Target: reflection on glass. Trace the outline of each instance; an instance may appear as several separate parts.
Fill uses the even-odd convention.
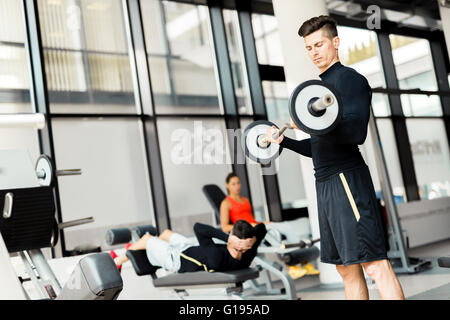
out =
[[[407,119],[406,122],[413,158],[415,171],[419,189],[420,199],[431,199],[450,196],[450,153],[444,124],[441,119]]]
[[[67,248],[72,249],[77,246],[86,244],[105,247],[105,234],[108,229],[113,228],[146,224],[154,224],[152,202],[143,136],[142,121],[135,119],[95,119],[70,118],[52,120],[57,167],[62,168],[82,168],[82,175],[71,177],[58,177],[63,221],[68,221],[91,216],[96,220],[92,223],[65,231]]]
[[[29,73],[24,43],[25,39],[25,34],[23,22],[23,9],[21,1],[0,0],[0,113],[29,113],[34,111],[30,103],[30,97],[29,90],[30,86],[29,79]]]
[[[211,39],[208,7],[178,3],[170,1],[149,0],[140,2],[152,84],[156,112],[161,114],[174,113],[206,113],[217,114],[221,113],[218,96],[213,53],[213,46],[210,40]]]
[[[46,0],[38,0],[38,6],[48,88],[51,111],[57,113],[136,113],[136,107],[134,101],[133,86],[121,0],[68,0],[64,1]]]
[[[239,27],[237,12],[230,10],[223,10],[223,14],[226,34],[233,79],[234,86],[238,110],[240,114],[252,114],[251,102],[249,94],[249,90],[248,81],[245,72],[244,60],[242,44]]]
[[[390,40],[397,78],[401,89],[419,89],[427,91],[433,91],[438,90],[430,48],[429,41],[425,39],[421,39],[396,35],[390,35]],[[411,95],[402,97],[402,104],[404,115],[413,116],[438,116],[442,114],[440,101],[437,96],[426,97],[428,96]]]
[[[252,24],[254,37],[258,60],[260,64],[278,65],[283,67],[284,63],[281,48],[281,44],[278,31],[277,21],[275,17],[273,16],[257,14],[252,14]]]
[[[377,40],[375,32],[356,28],[338,26],[338,34],[341,40],[339,50],[339,56],[341,63],[354,69],[366,77],[369,83],[372,88],[385,87],[384,73],[382,69]],[[384,95],[373,93],[372,102],[373,111],[375,116],[386,116],[390,115],[388,98]]]
[[[213,209],[202,192],[202,187],[207,184],[217,184],[225,193],[225,179],[228,173],[232,171],[232,167],[227,139],[227,132],[224,120],[214,120],[202,118],[193,119],[187,117],[178,119],[158,117],[157,123],[165,184],[171,224],[171,229],[184,235],[193,235],[192,227],[197,222],[216,224],[213,215]]]

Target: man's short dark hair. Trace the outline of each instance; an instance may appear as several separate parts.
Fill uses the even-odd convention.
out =
[[[326,15],[322,15],[317,17],[314,17],[304,22],[300,28],[299,27],[298,33],[300,37],[305,37],[314,32],[320,29],[323,29],[323,34],[331,40],[338,35],[337,28],[337,24],[335,20],[331,17]]]
[[[235,222],[231,233],[240,239],[245,239],[252,238],[254,234],[252,225],[246,221],[244,220],[239,220]]]

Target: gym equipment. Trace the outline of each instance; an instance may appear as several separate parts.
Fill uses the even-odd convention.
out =
[[[258,247],[258,254],[253,261],[261,270],[265,271],[264,285],[259,284],[257,281],[253,280],[251,282],[252,287],[258,295],[277,295],[281,299],[296,300],[297,296],[294,282],[287,272],[284,266],[274,261],[270,261],[264,257],[264,253],[275,253],[279,259],[283,261],[288,265],[296,265],[296,264],[314,260],[318,258],[320,253],[318,248],[312,245],[317,241],[304,240],[301,244],[307,248],[298,249],[300,243],[289,245],[290,249],[283,249],[281,245],[289,246],[283,243],[277,246],[268,246],[264,245],[265,241]],[[220,226],[220,205],[222,201],[226,196],[222,189],[216,185],[212,184],[203,186],[202,190],[213,209],[216,225]],[[279,290],[273,289],[270,274],[277,276],[283,282],[283,289]]]
[[[202,271],[170,274],[159,278],[156,274],[159,267],[151,265],[147,257],[146,250],[128,250],[126,254],[133,266],[133,268],[138,276],[151,275],[154,288],[172,288],[182,298],[188,295],[186,289],[193,287],[225,287],[227,294],[237,298],[243,299],[247,297],[243,292],[243,282],[254,279],[259,276],[259,269],[250,268],[226,272],[208,272]],[[106,240],[108,245],[114,245],[127,242],[131,239],[127,237],[123,227],[118,229],[110,229],[107,233]],[[140,239],[145,233],[149,233],[157,237],[156,228],[150,225],[134,227],[127,235],[133,234],[133,240]]]
[[[0,207],[2,211],[0,217],[0,259],[5,275],[0,272],[0,297],[8,298],[11,291],[11,298],[24,299],[30,299],[22,284],[28,281],[32,281],[39,295],[43,299],[116,299],[121,291],[123,286],[121,277],[114,262],[109,254],[103,253],[88,255],[79,261],[66,284],[62,287],[41,250],[42,248],[53,247],[57,242],[59,229],[94,221],[92,217],[58,224],[55,219],[55,203],[53,187],[47,186],[41,186],[35,169],[32,165],[27,152],[23,150],[0,150]],[[9,127],[17,126],[43,128],[42,122],[43,115],[14,115],[14,117],[6,116],[0,116],[0,126]],[[20,256],[29,278],[18,278],[12,265],[10,254],[16,253]],[[5,124],[6,119],[13,119],[12,123]]]
[[[53,186],[54,182],[55,176],[81,175],[82,173],[81,169],[75,169],[53,170],[52,161],[50,157],[46,155],[41,155],[36,162],[35,168],[38,179],[41,186]]]
[[[308,240],[310,239],[306,239],[304,240],[303,240],[298,243],[291,243],[287,244],[283,242],[281,245],[281,249],[296,248],[301,248],[310,247],[315,243],[319,242],[320,240],[321,239]]]
[[[340,97],[332,86],[319,80],[311,80],[303,83],[296,87],[289,100],[289,109],[291,117],[296,126],[305,132],[312,135],[322,135],[328,133],[336,127],[342,116],[342,103]],[[242,137],[242,143],[246,156],[260,164],[267,165],[281,154],[282,148],[277,144],[271,144],[267,139],[267,132],[269,128],[274,126],[278,128],[275,124],[269,121],[261,120],[254,122],[247,126]],[[287,129],[293,128],[287,124],[272,135],[275,140]]]
[[[277,144],[272,144],[267,142],[267,132],[268,128],[274,126],[278,128],[275,124],[269,121],[261,120],[252,123],[244,130],[244,134],[242,136],[242,146],[244,146],[244,150],[247,157],[261,164],[267,164],[278,157],[282,153],[282,148]],[[281,130],[276,132],[274,138],[276,139],[280,134]],[[284,133],[285,127],[283,131]]]
[[[446,268],[450,268],[450,256],[446,257],[439,257],[438,260],[438,265],[441,267]]]
[[[289,109],[292,120],[302,131],[312,135],[322,135],[327,133],[334,129],[340,121],[343,111],[341,98],[333,87],[327,83],[319,80],[310,80],[304,82],[295,88],[289,100]]]
[[[370,110],[369,127],[375,151],[375,159],[384,201],[389,222],[388,225],[388,229],[390,248],[388,252],[388,257],[395,272],[398,273],[416,273],[427,269],[431,267],[431,261],[415,258],[408,257],[403,235],[399,217],[394,199],[391,185],[383,152],[381,140],[371,106]]]

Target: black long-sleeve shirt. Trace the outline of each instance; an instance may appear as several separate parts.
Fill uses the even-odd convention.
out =
[[[187,249],[182,252],[185,256],[192,258],[205,265],[208,270],[221,271],[228,271],[246,268],[250,265],[257,253],[257,249],[259,245],[264,238],[267,232],[264,224],[259,224],[254,227],[254,236],[256,237],[256,241],[252,248],[243,253],[240,260],[234,259],[230,254],[225,244],[217,244],[211,239],[214,238],[227,242],[229,235],[220,230],[206,224],[196,223],[194,226],[194,231],[199,243],[199,246],[194,246]],[[205,270],[204,267],[199,265],[184,257],[180,257],[181,265],[178,273]]]
[[[294,151],[302,155],[312,158],[314,167],[316,180],[321,180],[343,170],[362,164],[364,161],[357,145],[363,144],[366,138],[369,118],[370,114],[370,107],[372,91],[366,78],[353,69],[342,65],[340,62],[337,62],[319,76],[321,80],[332,85],[341,97],[343,108],[342,118],[337,126],[327,134],[318,136],[314,134],[311,138],[298,141],[285,136],[280,146]]]

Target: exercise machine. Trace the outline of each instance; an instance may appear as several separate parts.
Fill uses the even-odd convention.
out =
[[[41,299],[102,300],[111,300],[117,298],[123,287],[122,279],[109,253],[101,253],[88,255],[80,259],[64,286],[60,284],[41,249],[55,247],[60,229],[91,222],[93,218],[87,218],[58,224],[55,218],[55,205],[54,192],[52,184],[55,173],[51,165],[51,159],[47,157],[40,157],[34,168],[30,159],[27,150],[0,150],[0,228],[0,299],[31,299],[23,285],[26,281],[31,281]],[[45,126],[45,117],[39,113],[30,115],[0,115],[0,127],[30,127],[41,129]],[[18,277],[11,260],[12,253],[21,257],[28,278]],[[79,175],[79,169],[71,172]],[[66,175],[63,171],[58,175]]]

